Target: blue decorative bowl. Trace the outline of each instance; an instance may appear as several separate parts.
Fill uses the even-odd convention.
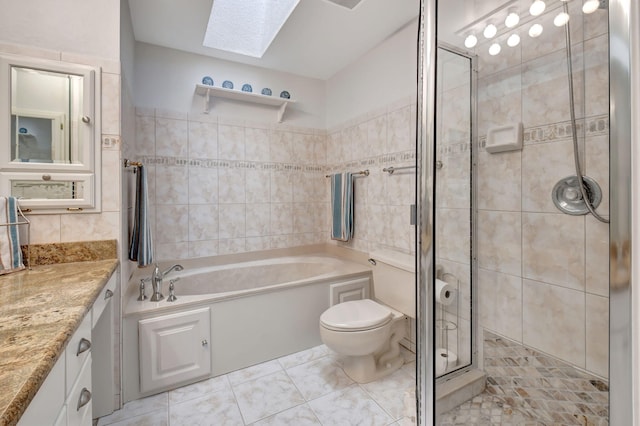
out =
[[[262,95],[271,96],[272,94],[272,92],[270,88],[263,88],[261,92]]]
[[[202,78],[202,84],[205,85],[213,86],[214,84],[214,83],[213,79],[209,76],[206,76]]]
[[[251,93],[252,91],[252,86],[249,84],[244,84],[241,89],[243,92],[247,92]]]
[[[280,97],[286,99],[290,99],[290,95],[288,91],[283,91],[280,93]]]
[[[229,81],[230,80],[225,80],[222,85],[223,88],[229,89],[233,89],[234,87],[233,82]]]

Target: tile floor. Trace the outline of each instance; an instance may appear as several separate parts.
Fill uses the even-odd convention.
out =
[[[206,425],[299,425],[397,425],[406,424],[408,420],[403,417],[405,391],[415,386],[415,354],[404,350],[405,365],[389,376],[375,382],[360,385],[352,381],[344,372],[336,355],[323,345],[311,349],[243,369],[167,392],[127,403],[122,409],[100,419],[97,425],[147,425],[151,426]]]
[[[487,375],[486,390],[480,395],[445,414],[439,419],[438,426],[471,425],[500,425],[504,426],[527,425],[543,426],[552,425],[608,425],[608,383],[597,377],[575,368],[557,359],[494,334],[484,331],[484,369]]]

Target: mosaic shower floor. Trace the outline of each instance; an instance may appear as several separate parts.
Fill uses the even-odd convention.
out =
[[[438,426],[466,425],[540,426],[561,425],[608,425],[608,384],[599,378],[576,369],[556,359],[485,331],[484,346],[484,363],[487,380],[486,390],[482,394],[441,416]]]

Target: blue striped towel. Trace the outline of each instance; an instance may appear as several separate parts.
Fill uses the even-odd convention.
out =
[[[332,226],[331,239],[341,241],[349,241],[353,236],[354,210],[353,187],[353,178],[351,173],[346,172],[331,175],[331,198]]]
[[[136,197],[134,215],[134,221],[129,250],[129,254],[128,258],[133,261],[137,261],[139,267],[148,265],[153,262],[153,247],[149,217],[148,204],[148,190],[146,169],[141,165],[137,168],[136,185]]]
[[[23,262],[19,238],[18,221],[18,200],[14,197],[0,197],[0,222],[5,225],[1,227],[0,238],[0,275],[25,269]]]

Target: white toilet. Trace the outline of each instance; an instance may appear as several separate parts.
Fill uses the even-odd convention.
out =
[[[384,251],[371,254],[371,258],[376,260],[376,264],[373,268],[373,295],[376,300],[369,299],[353,300],[333,305],[320,316],[320,333],[322,341],[331,349],[344,357],[343,369],[348,376],[358,383],[365,383],[376,380],[393,372],[403,365],[404,360],[401,355],[399,342],[406,336],[406,316],[415,317],[415,269],[413,256],[395,252]]]

